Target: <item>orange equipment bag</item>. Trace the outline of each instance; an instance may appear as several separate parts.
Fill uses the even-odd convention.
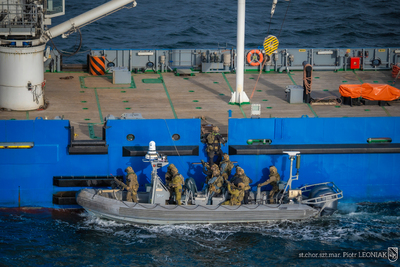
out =
[[[400,96],[400,90],[396,88],[386,84],[373,84],[365,83],[361,85],[350,84],[348,85],[340,85],[339,90],[340,94],[344,97],[348,97],[355,98],[361,97],[368,100],[375,100],[390,101],[398,99]]]

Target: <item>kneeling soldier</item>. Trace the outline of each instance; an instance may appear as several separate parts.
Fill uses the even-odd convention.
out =
[[[224,183],[224,179],[222,175],[220,175],[220,172],[218,168],[216,168],[213,172],[212,178],[208,181],[208,188],[209,196],[207,205],[211,205],[212,203],[212,197],[220,193],[221,193],[221,189]]]
[[[242,200],[243,202],[244,194],[244,183],[240,182],[237,189],[233,184],[229,183],[228,184],[228,190],[230,194],[230,200],[228,200],[222,203],[222,205],[241,205]]]

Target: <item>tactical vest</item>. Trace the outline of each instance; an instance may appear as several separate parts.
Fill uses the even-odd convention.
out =
[[[223,161],[220,163],[221,173],[221,174],[226,173],[229,175],[231,174],[231,170],[232,170],[234,166],[232,162],[230,161]]]
[[[216,138],[216,136],[218,133],[211,132],[207,137],[207,152],[216,151],[218,151],[220,148],[220,144],[218,138]]]

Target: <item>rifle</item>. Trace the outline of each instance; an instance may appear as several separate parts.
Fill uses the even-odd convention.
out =
[[[117,186],[121,187],[127,190],[128,189],[127,185],[126,185],[122,182],[116,178],[116,177],[111,174],[113,176],[114,180],[117,184]]]

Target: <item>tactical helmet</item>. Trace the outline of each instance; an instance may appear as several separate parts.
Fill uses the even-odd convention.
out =
[[[125,171],[126,172],[128,173],[131,172],[133,173],[134,172],[132,168],[133,167],[128,166]]]
[[[218,165],[214,163],[211,168],[211,170],[219,170],[219,169]]]
[[[240,167],[237,167],[236,172],[240,174],[244,174],[244,170]]]
[[[176,167],[174,164],[170,164],[168,167],[168,169],[176,168]]]
[[[224,157],[223,155],[224,160],[227,160],[225,161],[229,160],[229,155],[225,153],[224,152]]]
[[[215,132],[219,132],[219,128],[216,126],[215,126],[211,129]]]
[[[270,168],[269,169],[271,174],[273,174],[278,173],[277,168],[274,166],[270,166]]]

